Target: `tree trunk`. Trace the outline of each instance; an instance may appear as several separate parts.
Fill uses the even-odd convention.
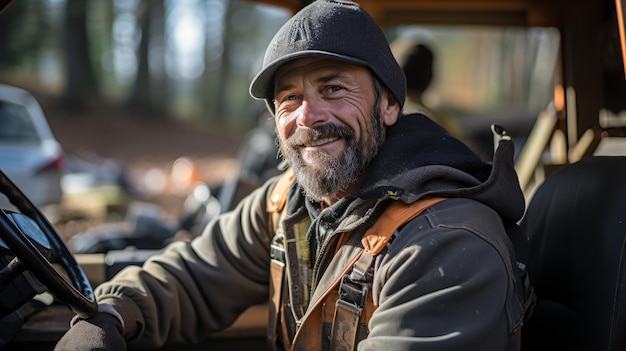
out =
[[[87,18],[86,13],[87,2],[83,0],[67,0],[66,8],[65,31],[65,41],[66,55],[65,59],[66,65],[66,84],[62,100],[63,105],[66,109],[73,110],[80,110],[87,106],[98,97],[98,90],[90,56],[89,50],[86,21]]]

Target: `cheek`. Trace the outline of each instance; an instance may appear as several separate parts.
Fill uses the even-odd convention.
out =
[[[289,114],[283,114],[276,117],[276,128],[277,132],[281,138],[281,139],[285,139],[291,132],[291,130],[295,124],[295,113]]]
[[[378,137],[380,126],[374,121],[381,116],[374,113],[373,106],[372,109],[365,111],[361,111],[359,118],[354,120],[351,126],[355,133],[356,140],[358,144],[365,148],[364,152],[369,152],[371,148],[375,146]]]
[[[364,143],[366,139],[370,137],[374,131],[371,121],[371,111],[361,111],[358,117],[351,120],[349,126],[353,129],[356,138],[359,143]]]
[[[287,114],[283,114],[283,115],[277,117],[276,123],[278,128],[283,129],[287,127],[294,119],[291,115]]]

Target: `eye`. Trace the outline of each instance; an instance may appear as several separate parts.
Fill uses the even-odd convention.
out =
[[[280,105],[280,104],[292,102],[297,101],[301,99],[301,94],[291,93],[286,92],[281,94],[276,95],[275,100],[275,104]]]
[[[331,86],[328,86],[326,89],[327,92],[330,93],[336,93],[344,90],[345,89],[341,86],[335,85]]]
[[[296,100],[300,97],[298,95],[294,94],[290,94],[283,98],[283,101],[298,101]]]
[[[324,87],[324,88],[322,92],[323,96],[327,98],[337,98],[343,96],[346,91],[347,91],[344,86],[338,85],[331,85]]]
[[[291,94],[279,95],[274,101],[275,110],[276,109],[289,109],[296,108],[302,98],[302,96],[294,93],[295,94]]]

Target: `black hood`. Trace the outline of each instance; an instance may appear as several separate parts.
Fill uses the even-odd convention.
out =
[[[449,134],[441,127],[428,118],[420,114],[412,114],[400,118],[397,123],[387,129],[387,139],[368,169],[358,197],[365,199],[379,198],[385,194],[398,198],[407,203],[411,203],[424,196],[460,197],[471,198],[482,202],[496,210],[505,220],[516,221],[522,217],[525,209],[525,201],[514,169],[513,158],[514,149],[511,140],[502,140],[496,150],[493,162],[484,162],[463,143]]]

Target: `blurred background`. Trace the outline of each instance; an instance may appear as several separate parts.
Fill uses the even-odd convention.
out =
[[[252,104],[246,92],[249,81],[259,66],[265,46],[275,32],[289,16],[288,11],[273,7],[256,5],[242,1],[208,0],[149,1],[129,0],[24,0],[15,2],[2,17],[0,24],[0,65],[2,81],[29,86],[53,96],[64,108],[73,110],[88,109],[99,103],[124,105],[139,117],[160,118],[194,119],[210,125],[248,127],[255,121],[251,118]]]
[[[62,183],[63,197],[49,212],[63,231],[71,234],[83,230],[95,221],[123,220],[130,202],[139,200],[165,207],[167,216],[176,217],[182,203],[197,182],[204,182],[217,194],[225,182],[241,173],[241,160],[250,159],[241,151],[254,129],[265,128],[271,117],[264,113],[264,104],[248,96],[248,84],[260,67],[265,47],[275,32],[292,14],[285,8],[239,0],[19,0],[0,16],[0,83],[22,88],[32,94],[40,104],[53,133],[65,152]],[[425,108],[449,122],[451,132],[466,142],[485,160],[491,160],[493,143],[489,127],[493,122],[504,125],[521,146],[540,112],[553,105],[559,80],[559,30],[547,27],[409,25],[384,28],[399,60],[408,43],[421,43],[430,48],[432,76],[421,99]]]

